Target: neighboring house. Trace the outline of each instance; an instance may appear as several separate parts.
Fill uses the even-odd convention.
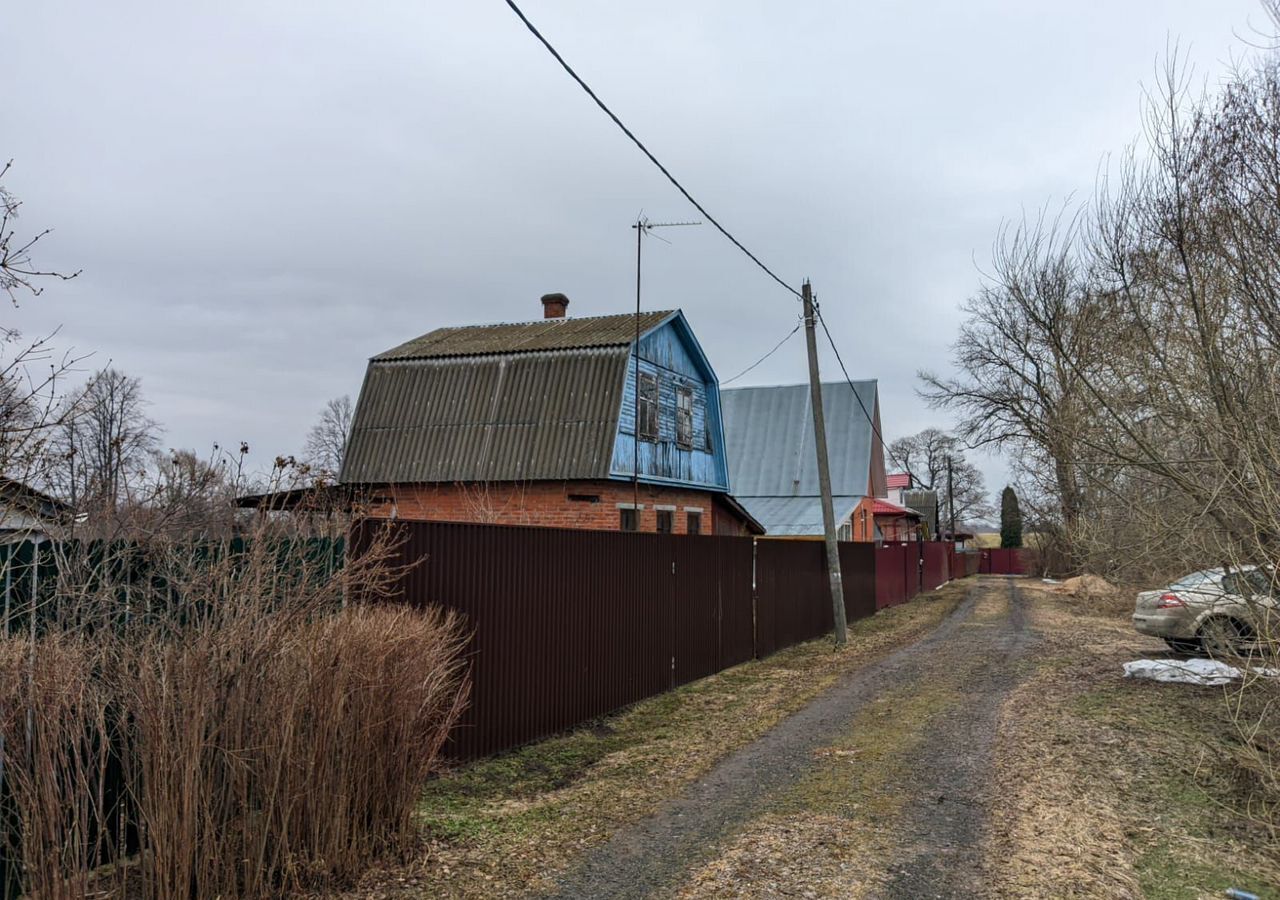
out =
[[[532,322],[441,328],[374,356],[368,364],[339,481],[364,489],[374,502],[374,514],[410,519],[485,522],[649,532],[744,534],[759,532],[759,524],[730,496],[718,381],[684,316],[679,310],[566,319],[567,297],[555,294],[543,296],[544,319]]]
[[[933,540],[939,539],[940,523],[938,507],[939,499],[936,491],[920,489],[903,491],[901,504],[921,514],[923,525],[926,531],[926,539]]]
[[[908,505],[905,500],[905,494],[914,488],[913,477],[908,473],[889,473],[886,478],[887,494],[887,499],[899,505]]]
[[[920,512],[891,501],[877,498],[873,502],[873,513],[876,528],[882,540],[898,542],[921,540],[920,527],[923,517]]]
[[[730,476],[736,497],[765,528],[769,536],[820,537],[824,534],[814,446],[811,394],[808,384],[741,388],[722,391]],[[877,381],[854,381],[852,390],[847,382],[822,384],[823,404],[835,516],[840,540],[877,541],[874,511],[874,498],[883,498],[887,490],[883,447],[880,434]]]
[[[0,542],[43,534],[67,517],[72,510],[68,504],[16,480],[0,476]]]

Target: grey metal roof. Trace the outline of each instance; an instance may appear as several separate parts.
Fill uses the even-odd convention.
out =
[[[357,407],[340,478],[343,483],[392,483],[600,478],[608,476],[630,345],[619,346],[395,360],[377,357],[370,362]]]
[[[809,388],[808,384],[727,389],[721,392],[731,491],[755,513],[747,498],[774,497],[815,497],[819,493],[814,449]],[[877,415],[877,381],[855,381],[856,399],[847,382],[823,383],[823,401],[833,494],[848,497],[867,495],[871,471],[874,433],[866,414]]]
[[[543,319],[529,322],[440,328],[377,355],[374,360],[418,359],[545,351],[550,350],[629,345],[635,340],[636,315],[622,314],[595,317]],[[639,327],[642,335],[675,315],[675,311],[641,312]]]
[[[823,535],[824,531],[820,497],[749,497],[737,496],[736,498],[766,530],[769,536]],[[862,498],[858,496],[835,496],[832,501],[837,525],[847,522]]]

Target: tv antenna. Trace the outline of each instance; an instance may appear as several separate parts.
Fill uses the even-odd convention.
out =
[[[642,255],[643,239],[647,234],[669,244],[667,240],[654,232],[655,229],[671,227],[685,227],[702,225],[702,221],[660,222],[653,222],[645,216],[642,210],[636,220],[630,227],[636,231],[636,302],[634,322],[634,401],[633,446],[633,510],[637,530],[640,530],[640,508],[638,503],[639,445],[640,421],[640,362],[639,349],[640,335]]]

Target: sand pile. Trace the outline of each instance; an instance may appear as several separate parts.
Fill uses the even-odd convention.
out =
[[[1083,597],[1109,595],[1117,591],[1116,587],[1102,577],[1090,574],[1086,574],[1065,580],[1061,586],[1062,592],[1072,596]]]

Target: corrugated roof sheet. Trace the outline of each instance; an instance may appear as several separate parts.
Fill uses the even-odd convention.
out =
[[[819,493],[808,384],[727,389],[721,392],[731,489],[745,504],[747,497],[815,497]],[[873,416],[877,406],[877,381],[855,381],[856,398],[846,382],[823,383],[823,400],[833,495],[862,496],[868,492],[873,444],[873,429],[858,401],[858,397]]]
[[[357,407],[341,475],[343,483],[388,483],[607,478],[630,346],[625,345],[459,357],[442,354],[436,358],[393,360],[377,357],[370,363]]]
[[[902,488],[910,488],[912,483],[912,476],[908,473],[891,473],[887,475],[886,484],[889,489]]]
[[[533,352],[568,349],[629,345],[635,340],[636,316],[629,314],[593,317],[545,319],[527,322],[440,328],[377,355],[374,361],[435,358]],[[674,315],[676,311],[656,311],[640,313],[640,330],[642,334],[658,326]]]
[[[736,496],[736,498],[766,530],[768,536],[791,536],[822,535],[824,531],[820,497],[750,497]],[[832,501],[837,524],[847,522],[862,498],[858,496],[835,496]]]

